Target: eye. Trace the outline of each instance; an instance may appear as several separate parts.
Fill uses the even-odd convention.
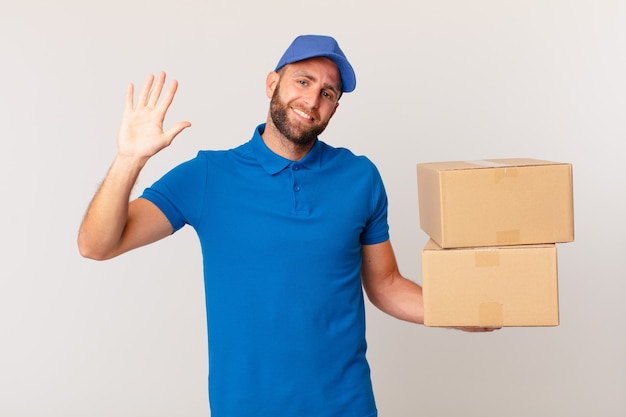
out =
[[[328,92],[327,90],[322,90],[321,93],[322,96],[332,101],[333,99],[334,101],[334,96],[332,92]]]

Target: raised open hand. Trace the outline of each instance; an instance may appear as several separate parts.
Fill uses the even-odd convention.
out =
[[[134,84],[129,84],[126,91],[126,99],[124,112],[118,136],[118,153],[127,157],[149,158],[164,148],[170,145],[174,138],[183,130],[192,124],[188,122],[177,122],[168,130],[163,129],[165,116],[174,98],[178,85],[177,81],[172,81],[162,97],[160,97],[164,87],[166,76],[165,72],[160,72],[156,78],[152,74],[148,75],[140,92],[136,103],[134,103]]]

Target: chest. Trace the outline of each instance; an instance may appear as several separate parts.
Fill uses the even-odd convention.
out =
[[[238,246],[245,245],[249,250],[268,249],[283,250],[303,245],[323,247],[328,251],[337,251],[349,248],[360,249],[359,239],[370,218],[372,209],[371,185],[367,178],[352,170],[331,167],[326,170],[309,169],[298,164],[292,164],[278,173],[270,175],[261,168],[240,170],[226,169],[222,172],[218,170],[211,173],[207,186],[201,230],[205,237],[222,241],[235,241]]]

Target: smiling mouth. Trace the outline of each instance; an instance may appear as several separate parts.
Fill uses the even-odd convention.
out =
[[[292,107],[292,110],[297,114],[302,117],[311,121],[315,120],[314,119],[312,116],[307,113],[306,113],[303,111]]]

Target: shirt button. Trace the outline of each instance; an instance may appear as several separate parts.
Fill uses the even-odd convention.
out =
[[[300,168],[301,167],[297,164],[294,164],[292,167],[292,168],[294,171],[298,171]]]
[[[301,187],[297,185],[295,186],[294,187],[294,191],[299,192],[301,189]]]

